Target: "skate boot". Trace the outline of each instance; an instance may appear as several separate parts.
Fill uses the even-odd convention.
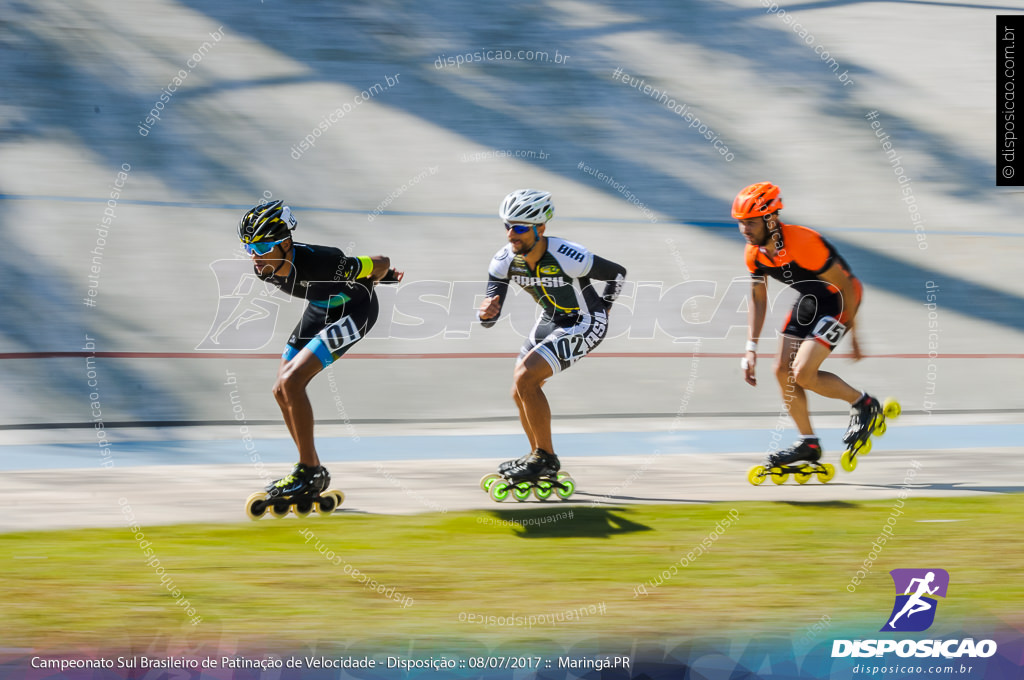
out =
[[[324,466],[308,467],[300,463],[296,463],[292,472],[288,475],[267,485],[266,489],[269,499],[308,495],[315,495],[328,488],[330,481],[330,474]]]
[[[510,465],[503,464],[499,473],[486,475],[481,481],[481,487],[496,501],[504,501],[510,494],[518,501],[525,501],[532,493],[539,500],[546,500],[554,493],[564,500],[570,497],[575,491],[575,482],[568,474],[560,471],[560,463],[557,456],[541,449],[537,449],[519,460],[509,461]]]
[[[779,467],[800,461],[818,462],[823,454],[817,437],[798,440],[790,447],[771,454],[767,458],[765,465],[769,468]]]
[[[842,455],[840,461],[844,470],[851,472],[857,468],[857,456],[870,454],[873,435],[882,436],[887,430],[886,418],[896,419],[900,414],[901,410],[900,404],[894,399],[888,398],[881,404],[876,398],[865,393],[850,409],[850,424],[842,439],[847,448]]]
[[[318,514],[325,515],[330,514],[344,502],[344,494],[338,490],[328,490],[331,478],[327,468],[323,466],[310,467],[297,462],[290,474],[267,485],[265,492],[258,492],[251,495],[246,502],[246,513],[252,520],[260,519],[269,510],[271,515],[280,519],[291,511],[300,518],[306,517],[315,509]]]
[[[534,451],[532,451],[516,459],[512,459],[504,462],[499,465],[498,471],[500,474],[504,474],[510,469],[515,466],[523,464],[533,455]]]
[[[538,448],[523,460],[508,468],[505,473],[509,480],[513,482],[533,480],[542,477],[548,477],[556,475],[560,468],[560,463],[557,456]]]
[[[835,469],[831,464],[819,463],[823,453],[819,440],[815,437],[798,440],[791,447],[770,454],[763,465],[756,466],[748,472],[748,481],[754,485],[760,485],[768,475],[775,484],[784,484],[791,472],[799,484],[804,484],[816,474],[820,482],[827,483],[834,477]]]
[[[882,419],[883,408],[877,399],[865,393],[850,409],[850,421],[848,429],[843,437],[843,442],[850,448],[859,448],[868,440],[876,425]]]

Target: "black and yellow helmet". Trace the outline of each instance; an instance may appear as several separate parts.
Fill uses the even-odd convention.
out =
[[[238,227],[238,235],[241,241],[247,244],[279,241],[288,238],[297,225],[297,220],[292,214],[290,208],[280,200],[262,203],[247,211],[240,221]]]

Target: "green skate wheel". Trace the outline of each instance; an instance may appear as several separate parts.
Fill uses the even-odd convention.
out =
[[[762,484],[767,474],[764,466],[758,465],[749,470],[747,478],[750,484],[757,486]]]
[[[772,480],[775,484],[780,485],[784,484],[788,479],[789,473],[783,472],[781,468],[777,467],[773,467],[770,471]]]
[[[289,513],[291,506],[288,501],[279,500],[273,502],[269,509],[270,514],[274,517],[280,519],[284,517]]]
[[[887,431],[887,427],[886,422],[883,420],[877,424],[874,430],[874,435],[879,437],[884,435]]]
[[[556,478],[559,482],[566,478],[570,478],[571,480],[571,477],[567,472],[561,471],[557,473]]]
[[[522,502],[527,500],[530,496],[531,492],[531,485],[527,482],[522,482],[512,487],[512,494],[516,501]]]
[[[304,500],[298,502],[293,506],[292,511],[298,518],[305,518],[312,512],[314,504],[313,500]]]
[[[833,465],[826,463],[821,466],[825,469],[817,472],[818,478],[821,483],[827,483],[833,479],[835,475],[835,469]]]
[[[492,499],[497,502],[501,502],[507,499],[511,492],[511,486],[505,479],[499,479],[492,482],[488,493]]]
[[[260,519],[265,515],[267,508],[265,492],[257,492],[250,495],[246,502],[246,513],[249,518],[255,521]]]
[[[533,494],[537,499],[542,501],[549,499],[554,491],[553,485],[548,481],[539,481],[537,485],[533,490]]]
[[[840,462],[843,469],[848,472],[853,472],[857,466],[857,462],[856,458],[851,450],[847,450],[841,455]]]
[[[491,484],[496,480],[502,478],[500,474],[494,473],[490,473],[483,476],[480,481],[480,486],[483,491],[489,492]]]
[[[802,485],[807,483],[811,479],[813,472],[811,466],[805,465],[800,468],[800,471],[794,473],[794,478],[798,484]]]
[[[883,410],[886,418],[894,419],[898,418],[901,413],[901,406],[898,401],[892,398],[888,398],[884,401]]]
[[[558,481],[566,488],[555,487],[556,494],[563,500],[567,500],[572,496],[576,489],[575,481],[570,476],[566,475],[560,477]]]

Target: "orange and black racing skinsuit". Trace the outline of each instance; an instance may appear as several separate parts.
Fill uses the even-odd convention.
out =
[[[779,231],[769,233],[777,252],[770,257],[763,247],[747,244],[745,251],[746,264],[752,277],[758,279],[770,277],[793,287],[800,295],[783,327],[783,334],[798,338],[812,338],[833,350],[843,336],[849,315],[844,306],[841,293],[835,286],[821,279],[821,275],[837,264],[852,280],[859,302],[862,297],[862,284],[853,274],[849,266],[832,245],[817,232],[807,227],[779,223]]]

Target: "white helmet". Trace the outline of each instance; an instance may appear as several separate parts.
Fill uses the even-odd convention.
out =
[[[512,192],[505,197],[500,207],[499,215],[503,221],[523,223],[538,225],[544,224],[553,217],[554,210],[550,192],[541,191],[532,189],[523,189]]]

